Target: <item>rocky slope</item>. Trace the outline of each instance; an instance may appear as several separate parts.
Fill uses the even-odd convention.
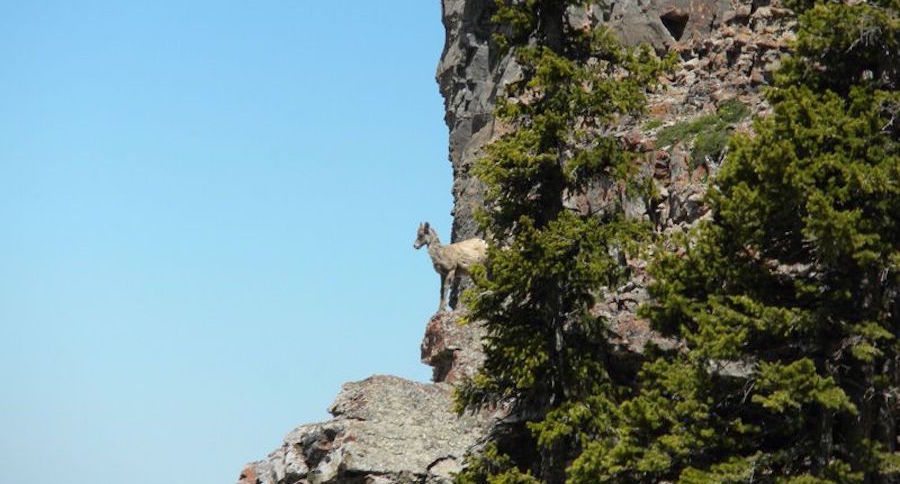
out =
[[[622,127],[622,140],[644,151],[642,172],[653,179],[660,195],[652,200],[628,199],[621,187],[599,184],[587,193],[566,201],[572,209],[595,211],[611,203],[621,203],[630,216],[650,219],[662,233],[681,231],[707,213],[701,202],[708,177],[716,171],[721,153],[701,148],[701,137],[711,129],[749,130],[749,116],[725,118],[725,106],[747,106],[750,114],[766,111],[758,89],[766,84],[792,36],[788,12],[765,0],[615,0],[605,7],[570,8],[567,19],[575,29],[607,24],[628,44],[649,43],[659,51],[676,50],[682,60],[675,73],[665,80],[665,88],[650,96],[650,119],[631,120]],[[298,427],[265,459],[247,465],[239,475],[239,484],[349,483],[448,483],[451,473],[459,470],[465,452],[480,443],[499,415],[485,414],[458,417],[451,411],[452,383],[476,370],[482,358],[480,350],[481,330],[477,323],[459,325],[461,311],[437,315],[428,322],[422,346],[422,361],[434,368],[432,384],[422,384],[384,375],[345,385],[330,410],[333,420]],[[495,98],[504,85],[518,76],[518,68],[510,57],[500,57],[491,49],[490,8],[494,0],[442,0],[446,43],[437,71],[437,80],[445,100],[445,120],[449,129],[449,156],[453,169],[454,222],[452,238],[458,240],[478,235],[472,214],[482,203],[481,186],[469,173],[483,146],[503,131],[491,116]],[[622,355],[640,353],[647,342],[654,339],[657,344],[676,344],[659,340],[633,312],[646,297],[644,262],[640,259],[623,261],[632,267],[632,280],[620,288],[611,288],[594,312],[607,317],[617,335]]]

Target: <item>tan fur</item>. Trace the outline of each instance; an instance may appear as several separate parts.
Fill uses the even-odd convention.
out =
[[[457,276],[468,274],[472,266],[484,261],[487,253],[487,244],[483,239],[474,238],[451,244],[445,246],[441,244],[436,231],[426,222],[419,226],[414,247],[417,249],[426,244],[435,270],[441,277],[440,301],[438,309],[438,313],[444,310],[446,303],[446,294]]]

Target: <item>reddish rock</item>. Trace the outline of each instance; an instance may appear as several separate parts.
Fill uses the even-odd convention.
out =
[[[483,326],[476,322],[468,322],[464,320],[465,312],[457,310],[435,314],[428,323],[421,346],[421,361],[433,368],[432,381],[454,383],[465,377],[474,375],[483,361],[483,354],[481,350],[481,340],[484,334]]]

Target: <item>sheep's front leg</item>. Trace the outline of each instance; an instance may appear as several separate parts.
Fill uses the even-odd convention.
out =
[[[445,294],[447,285],[449,281],[448,273],[440,273],[441,281],[440,290],[440,294],[438,312],[442,312],[445,306]]]

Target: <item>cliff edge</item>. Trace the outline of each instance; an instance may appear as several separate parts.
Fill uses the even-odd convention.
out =
[[[647,219],[662,233],[684,230],[706,214],[702,201],[708,177],[718,168],[719,153],[699,149],[695,134],[686,128],[699,120],[718,116],[726,107],[743,106],[742,117],[721,117],[728,130],[748,130],[750,115],[767,110],[758,89],[767,83],[792,35],[791,22],[783,10],[765,0],[617,0],[608,4],[568,9],[567,20],[578,29],[608,24],[626,44],[650,43],[659,51],[675,50],[682,60],[675,73],[663,82],[666,88],[650,97],[650,121],[637,119],[622,127],[622,138],[644,152],[642,171],[658,186],[658,199],[628,199],[623,189],[603,184],[565,203],[575,210],[595,211],[612,202],[624,204],[629,216]],[[422,346],[422,361],[433,367],[433,383],[418,383],[391,376],[374,376],[362,381],[345,384],[330,409],[332,420],[298,427],[265,459],[246,465],[239,475],[238,484],[349,483],[446,483],[460,469],[465,452],[479,445],[498,419],[500,414],[457,415],[452,412],[452,383],[476,371],[482,359],[480,348],[482,330],[477,322],[459,325],[463,310],[435,315],[428,323]],[[445,102],[445,121],[449,129],[449,158],[453,168],[453,241],[479,235],[472,215],[482,204],[482,187],[469,171],[485,145],[503,132],[493,118],[494,100],[505,84],[518,77],[518,67],[510,55],[502,56],[492,49],[490,17],[493,0],[442,0],[442,20],[446,31],[445,46],[435,75]],[[594,309],[609,320],[623,355],[640,353],[645,343],[658,337],[633,312],[646,297],[644,261],[626,260],[632,270],[632,281],[611,291]]]

